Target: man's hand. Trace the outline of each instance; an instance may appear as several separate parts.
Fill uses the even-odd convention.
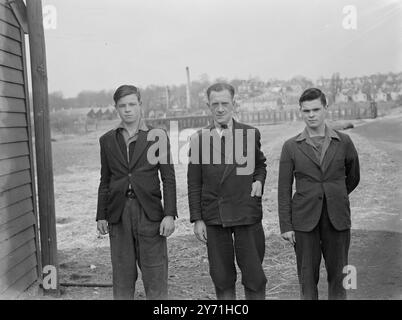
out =
[[[175,229],[175,225],[174,218],[173,216],[165,216],[162,221],[160,225],[160,234],[161,236],[168,237],[173,233]]]
[[[288,241],[294,246],[296,244],[295,233],[294,231],[290,231],[286,232],[282,234],[281,235],[283,239]]]
[[[194,234],[196,235],[197,239],[205,243],[207,242],[207,233],[206,226],[203,220],[197,220],[194,225]]]
[[[108,224],[106,220],[98,220],[97,223],[97,229],[101,235],[106,235],[108,232]]]
[[[251,197],[258,196],[256,197],[261,197],[262,195],[262,185],[261,181],[256,180],[252,185]]]

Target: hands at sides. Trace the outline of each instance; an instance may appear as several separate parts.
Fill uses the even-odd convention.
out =
[[[196,235],[197,239],[205,243],[207,242],[207,233],[206,226],[203,220],[197,220],[194,225],[194,234]]]
[[[261,197],[262,195],[262,185],[261,181],[256,180],[258,181],[253,182],[252,186],[251,197],[258,196],[256,197]]]
[[[106,220],[98,220],[97,223],[97,229],[101,235],[106,235],[108,232],[108,224]]]
[[[296,244],[295,233],[294,231],[290,231],[286,232],[282,234],[281,235],[283,239],[288,241],[294,246]]]
[[[173,233],[175,229],[175,225],[174,218],[173,216],[165,216],[162,221],[160,225],[160,234],[161,236],[168,237]]]

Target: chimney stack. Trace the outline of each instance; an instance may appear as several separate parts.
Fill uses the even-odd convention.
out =
[[[186,105],[187,109],[189,109],[191,108],[191,104],[190,89],[190,74],[189,67],[186,67],[187,80],[186,93]]]
[[[169,108],[170,95],[169,88],[167,85],[165,89],[166,97],[166,110],[170,109]]]

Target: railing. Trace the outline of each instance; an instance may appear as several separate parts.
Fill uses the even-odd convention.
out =
[[[300,112],[296,109],[291,110],[248,112],[247,113],[243,112],[236,114],[235,118],[239,121],[245,123],[257,125],[270,124],[274,124],[284,122],[300,121],[302,120]],[[154,127],[159,127],[169,129],[170,121],[177,121],[179,129],[206,127],[212,120],[211,116],[185,116],[183,117],[175,117],[155,119],[147,119],[147,123]],[[345,107],[335,107],[336,108],[329,107],[327,119],[334,121],[337,120],[348,120],[368,118],[376,118],[376,109],[373,110],[372,106],[363,107],[359,106]]]

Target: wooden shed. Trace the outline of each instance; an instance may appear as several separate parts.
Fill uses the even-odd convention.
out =
[[[28,32],[27,9],[22,0],[0,0],[0,299],[12,299],[16,298],[31,285],[42,278],[42,268],[39,237],[37,195],[35,184],[33,131],[31,125],[30,114],[27,61],[25,46],[25,36]]]

